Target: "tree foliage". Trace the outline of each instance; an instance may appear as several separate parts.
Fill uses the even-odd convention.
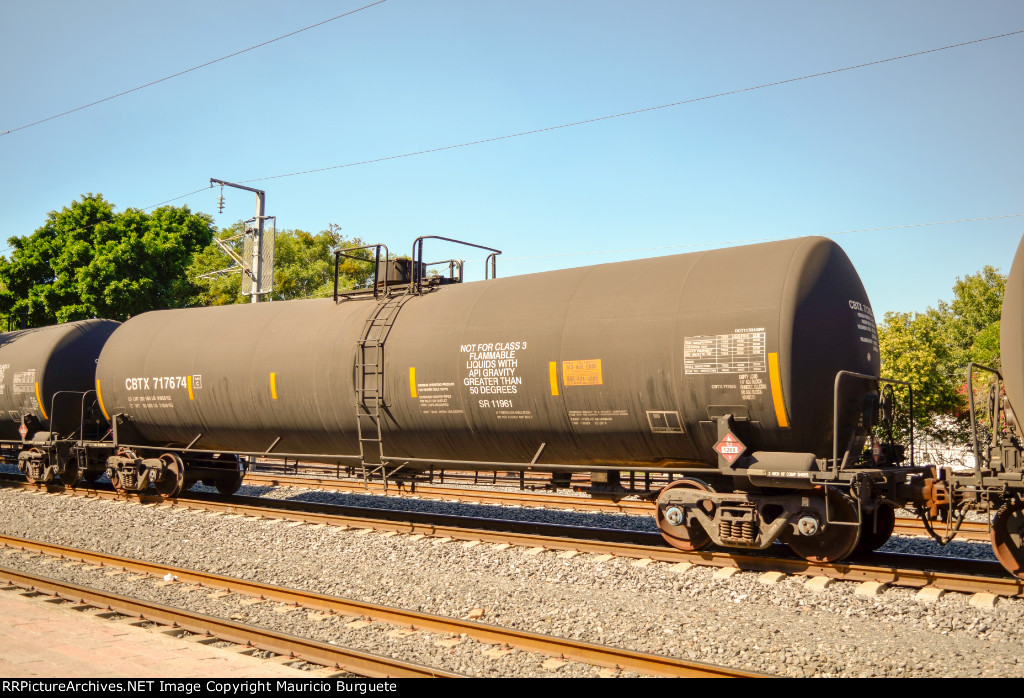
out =
[[[28,236],[10,238],[9,243],[13,248],[9,259],[0,256],[0,311],[26,320],[29,327],[96,317],[120,320],[147,310],[181,307],[194,303],[198,289],[186,276],[193,254],[210,244],[215,229],[209,215],[193,213],[186,207],[161,207],[149,213],[130,208],[119,214],[101,195],[88,194],[58,212],[51,210],[44,225]]]
[[[957,279],[953,289],[954,298],[951,302],[940,301],[937,308],[929,308],[923,313],[887,313],[879,327],[879,343],[883,377],[909,382],[914,391],[915,430],[943,441],[966,443],[970,432],[966,368],[971,361],[999,369],[999,337],[1001,306],[1007,278],[988,265],[980,273]],[[983,374],[981,390],[988,389]]]
[[[295,229],[277,231],[275,245],[274,284],[270,300],[282,300],[331,296],[334,289],[334,250],[364,244],[357,239],[350,240],[333,231],[310,232]],[[241,271],[237,269],[229,274],[200,278],[211,272],[232,267],[233,260],[215,244],[211,244],[197,254],[189,271],[190,275],[202,289],[202,304],[215,305],[249,302],[250,298],[240,295]],[[372,262],[343,259],[339,272],[339,290],[362,287],[373,274]],[[239,222],[220,233],[221,239],[236,237],[243,231],[243,223]],[[241,243],[232,243],[237,254],[242,255]],[[358,255],[369,261],[370,254],[364,250]]]

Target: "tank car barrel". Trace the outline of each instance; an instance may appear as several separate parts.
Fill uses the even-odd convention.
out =
[[[300,455],[365,453],[370,448],[392,463],[529,463],[539,442],[548,444],[541,464],[674,469],[715,464],[713,416],[724,409],[737,416],[738,428],[759,450],[813,452],[825,458],[831,449],[831,384],[838,369],[878,375],[877,338],[864,319],[870,311],[863,287],[842,250],[824,238],[812,238],[433,288],[419,295],[393,294],[379,302],[315,300],[153,312],[132,319],[109,341],[97,366],[103,404],[145,443],[187,443],[202,432],[195,449],[259,453],[278,438],[277,452]],[[844,434],[858,417],[845,411],[838,416]],[[730,276],[742,281],[724,292],[713,282]]]

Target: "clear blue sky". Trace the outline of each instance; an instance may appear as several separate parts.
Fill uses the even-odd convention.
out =
[[[47,216],[87,192],[101,193],[119,209],[147,207],[206,186],[210,177],[240,181],[415,152],[687,100],[1024,29],[1024,4],[1020,0],[804,2],[649,0],[388,0],[380,5],[120,98],[0,137],[0,239],[32,233]],[[501,248],[500,276],[716,247],[739,241],[1024,214],[1023,34],[870,67],[589,124],[435,153],[258,182],[280,227],[319,231],[336,222],[344,233],[406,253],[417,235],[444,235]],[[373,0],[174,2],[18,0],[5,4],[0,29],[0,133],[129,89],[360,7]],[[1023,217],[834,235],[858,267],[876,312],[920,310],[950,296],[953,281],[988,264],[1007,270],[1024,228]],[[223,227],[253,214],[252,195],[226,190],[227,208],[217,215],[217,189],[174,201],[208,213]]]

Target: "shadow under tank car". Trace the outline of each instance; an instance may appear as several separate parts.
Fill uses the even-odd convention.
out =
[[[669,544],[691,550],[713,543],[732,548],[764,549],[780,538],[808,560],[839,560],[859,547],[876,548],[892,534],[893,506],[923,499],[932,470],[905,463],[901,449],[872,441],[881,411],[877,334],[863,285],[841,247],[826,238],[807,238],[467,283],[430,283],[419,274],[409,283],[330,298],[152,312],[130,319],[113,335],[100,356],[97,376],[104,409],[113,421],[117,440],[139,465],[139,449],[174,449],[185,459],[267,455],[358,466],[384,477],[409,476],[436,468],[551,472],[554,483],[566,483],[572,472],[590,473],[592,495],[615,499],[635,493],[657,500],[656,520]],[[675,481],[659,493],[633,487],[631,474],[668,473]]]

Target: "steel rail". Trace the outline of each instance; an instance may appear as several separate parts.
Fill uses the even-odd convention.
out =
[[[598,666],[617,668],[655,676],[678,677],[755,677],[759,674],[601,645],[420,612],[373,604],[309,591],[293,589],[199,571],[81,550],[64,546],[0,535],[0,544],[8,547],[156,576],[174,575],[178,581],[266,599],[322,612],[364,617],[392,624],[435,632],[462,634],[484,643],[509,645],[527,651],[557,656]],[[287,652],[271,649],[282,654]]]
[[[313,640],[142,600],[36,575],[0,567],[0,578],[12,584],[64,599],[90,605],[164,625],[179,627],[190,632],[211,636],[233,643],[252,646],[275,653],[373,678],[459,678],[463,675],[435,669]]]
[[[775,571],[804,576],[825,576],[845,581],[872,581],[913,588],[933,586],[943,590],[970,593],[992,593],[1004,596],[1024,596],[1024,580],[1008,576],[998,563],[990,563],[992,571],[1003,576],[956,573],[934,569],[935,558],[917,558],[917,569],[904,567],[911,558],[888,555],[887,559],[897,561],[890,565],[877,565],[845,561],[834,563],[816,563],[799,558],[779,557],[768,551],[683,551],[665,545],[659,534],[545,525],[536,525],[559,530],[558,534],[549,535],[502,530],[492,530],[434,523],[422,514],[414,514],[420,521],[386,519],[300,510],[268,508],[265,504],[242,504],[239,497],[226,501],[210,499],[167,500],[155,495],[126,495],[104,490],[75,490],[76,494],[170,506],[178,506],[271,519],[446,538],[454,540],[516,545],[523,547],[651,560],[674,564],[684,562],[711,567],[733,567],[748,571]],[[575,529],[593,536],[589,538],[567,538],[564,531]],[[616,534],[621,540],[599,539],[600,534]],[[498,521],[502,525],[522,524],[518,522]],[[621,538],[652,541],[636,543]],[[25,483],[24,488],[39,488]],[[951,565],[947,558],[942,564]]]
[[[386,488],[380,482],[349,481],[326,478],[255,473],[250,472],[245,477],[244,484],[258,486],[282,486],[355,493],[366,492],[409,497],[423,497],[431,499],[448,499],[485,504],[516,505],[604,512],[643,514],[653,516],[655,509],[651,502],[632,500],[621,500],[617,502],[546,493],[473,489],[466,489],[452,486],[416,485],[414,489],[406,487],[397,487],[392,483]]]
[[[291,487],[357,494],[363,493],[464,502],[472,504],[534,507],[592,512],[653,516],[654,506],[650,502],[635,500],[606,501],[546,493],[490,490],[462,487],[417,485],[415,490],[391,485],[385,488],[384,483],[263,473],[248,473],[243,484],[255,486],[279,487]],[[964,521],[956,537],[961,540],[990,541],[990,527],[987,521]],[[894,531],[895,535],[923,536],[928,534],[919,518],[897,517]]]
[[[990,523],[986,521],[963,521],[956,536],[957,540],[990,541]],[[897,517],[894,534],[922,536],[928,534],[920,518]],[[940,533],[945,531],[945,524],[936,524],[935,528]]]
[[[271,486],[292,487],[358,494],[362,492],[408,497],[416,497],[484,504],[509,505],[587,511],[620,513],[653,516],[655,509],[652,502],[633,500],[607,501],[547,493],[491,490],[449,486],[416,485],[415,489],[390,485],[386,489],[383,483],[300,476],[278,475],[266,473],[248,473],[245,478],[245,484],[256,486]],[[956,537],[965,540],[990,540],[989,522],[964,521]],[[898,535],[927,535],[920,518],[897,517],[894,533]]]

